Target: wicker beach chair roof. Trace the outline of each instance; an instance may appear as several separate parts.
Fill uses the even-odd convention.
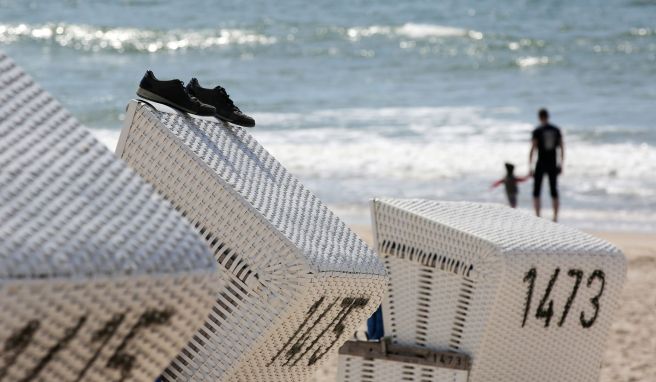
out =
[[[498,204],[489,203],[449,202],[418,199],[405,199],[377,198],[373,203],[381,208],[393,208],[422,220],[427,225],[439,226],[446,230],[451,230],[459,235],[469,235],[485,242],[502,254],[510,255],[515,254],[540,253],[545,255],[565,252],[572,253],[613,255],[621,252],[608,242],[566,225],[553,223],[545,219],[536,219],[530,214]]]
[[[214,269],[212,257],[199,236],[185,220],[145,182],[97,140],[55,100],[42,89],[7,56],[0,51],[0,278],[48,278],[64,276],[122,275],[178,272],[201,269]]]

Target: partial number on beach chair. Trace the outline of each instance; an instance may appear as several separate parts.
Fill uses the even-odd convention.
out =
[[[339,350],[339,365],[337,382],[393,382],[406,381],[429,382],[467,382],[471,363],[470,357],[465,354],[452,351],[437,351],[416,346],[405,346],[391,343],[386,339],[382,341],[348,341]]]
[[[196,226],[211,248],[222,272],[226,286],[216,290],[216,301],[208,319],[189,344],[164,373],[164,380],[281,381],[302,381],[307,379],[321,362],[347,340],[380,303],[387,281],[384,266],[370,248],[283,167],[245,130],[209,117],[188,116],[162,105],[133,101],[128,105],[126,118],[117,149],[117,155],[123,159],[177,207]]]
[[[390,287],[383,303],[385,333],[396,344],[442,351],[452,351],[471,356],[470,382],[487,381],[521,382],[530,381],[597,381],[606,341],[625,278],[626,262],[622,253],[609,243],[577,230],[498,205],[417,200],[377,199],[372,202],[375,243],[390,275]]]
[[[212,256],[202,239],[182,216],[151,187],[99,142],[11,60],[0,51],[0,381],[153,381],[190,339],[206,318],[213,300],[214,291],[221,285]]]

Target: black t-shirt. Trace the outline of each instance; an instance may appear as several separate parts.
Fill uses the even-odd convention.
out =
[[[557,164],[556,148],[562,146],[562,136],[559,128],[550,124],[545,124],[535,128],[532,134],[532,139],[537,141],[538,153],[537,166],[543,166],[547,168],[556,168]]]

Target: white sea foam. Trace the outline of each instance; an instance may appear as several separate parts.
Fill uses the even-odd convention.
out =
[[[413,39],[428,39],[458,37],[467,37],[478,40],[483,38],[483,34],[477,31],[454,27],[429,24],[406,23],[399,27],[385,26],[381,26],[377,25],[365,27],[353,27],[346,30],[347,36],[353,40],[357,40],[376,35],[393,36],[403,37]]]
[[[643,37],[644,36],[649,36],[655,33],[656,33],[654,29],[648,28],[643,28],[645,27],[641,28],[632,28],[630,32],[632,34],[631,35]]]
[[[628,210],[620,208],[609,209],[599,208],[595,209],[579,208],[565,208],[560,215],[562,221],[580,228],[595,231],[613,231],[617,230],[633,232],[656,232],[656,212],[648,209],[637,210]]]
[[[453,27],[436,25],[407,23],[396,30],[398,34],[412,38],[448,37],[469,37],[473,39],[482,39],[483,35],[481,32]]]
[[[512,120],[512,110],[499,110],[492,112],[477,108],[463,107],[459,108],[399,108],[326,110],[303,114],[261,114],[257,115],[259,126],[276,125],[285,128],[272,130],[259,129],[254,132],[282,161],[301,172],[343,177],[365,176],[404,179],[426,179],[457,178],[469,174],[484,175],[498,173],[504,160],[518,163],[520,171],[527,171],[526,158],[532,125]],[[656,172],[656,148],[646,144],[630,143],[599,143],[586,141],[582,131],[564,131],[568,136],[568,158],[566,172],[573,177],[608,179],[613,185],[633,179],[642,182]],[[620,192],[638,195],[647,192],[654,194],[656,190],[628,186],[618,191],[609,186],[608,192]]]
[[[296,172],[309,176],[348,178],[367,177],[400,180],[423,180],[458,179],[470,175],[486,177],[502,172],[503,161],[516,162],[519,174],[527,171],[527,151],[532,125],[502,118],[512,110],[495,110],[503,116],[488,116],[486,110],[470,107],[438,108],[400,108],[323,110],[309,113],[257,113],[258,128],[252,132],[275,156]],[[566,131],[568,145],[566,174],[577,181],[570,186],[581,194],[593,194],[601,190],[606,194],[620,194],[656,197],[656,189],[646,184],[656,172],[656,147],[647,144],[629,143],[597,143],[584,140],[574,131]],[[115,149],[119,130],[92,129],[93,134],[111,149]]]
[[[522,68],[532,67],[533,66],[546,65],[550,63],[550,61],[549,57],[543,56],[537,57],[530,56],[526,57],[523,57],[519,58],[515,61],[518,66]]]
[[[101,27],[83,24],[58,23],[32,24],[0,24],[0,43],[8,43],[24,40],[50,42],[65,47],[88,51],[108,50],[149,52],[172,51],[183,49],[200,49],[231,45],[269,45],[278,42],[278,37],[263,34],[247,29],[173,29],[169,30],[143,29],[127,27]],[[478,41],[484,37],[482,32],[455,27],[429,24],[407,23],[400,26],[392,26],[376,25],[343,29],[338,29],[340,33],[344,33],[349,40],[356,41],[377,35],[403,39],[411,41],[422,40],[431,41],[448,38],[467,38]],[[287,36],[283,40],[294,41]]]
[[[174,29],[164,31],[123,27],[111,28],[102,28],[81,24],[49,23],[40,25],[20,24],[0,24],[0,43],[13,42],[20,39],[30,39],[40,41],[49,41],[58,45],[76,49],[93,51],[107,49],[120,51],[129,50],[148,52],[156,52],[162,50],[174,50],[192,48],[200,49],[233,44],[242,44],[265,45],[275,43],[276,38],[241,29],[213,29],[191,30]]]
[[[120,134],[120,130],[100,129],[89,129],[95,137],[97,139],[107,147],[110,151],[114,152],[116,148]]]

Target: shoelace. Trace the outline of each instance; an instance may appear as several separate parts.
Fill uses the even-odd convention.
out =
[[[183,81],[179,80],[180,87],[183,89],[184,93],[188,96],[190,100],[196,107],[200,107],[201,103],[197,98],[189,93],[185,87]]]
[[[240,111],[240,110],[234,103],[231,99],[227,92],[223,87],[219,86],[218,86],[214,89],[216,90],[221,94],[226,97],[227,101],[232,108],[236,111]]]

